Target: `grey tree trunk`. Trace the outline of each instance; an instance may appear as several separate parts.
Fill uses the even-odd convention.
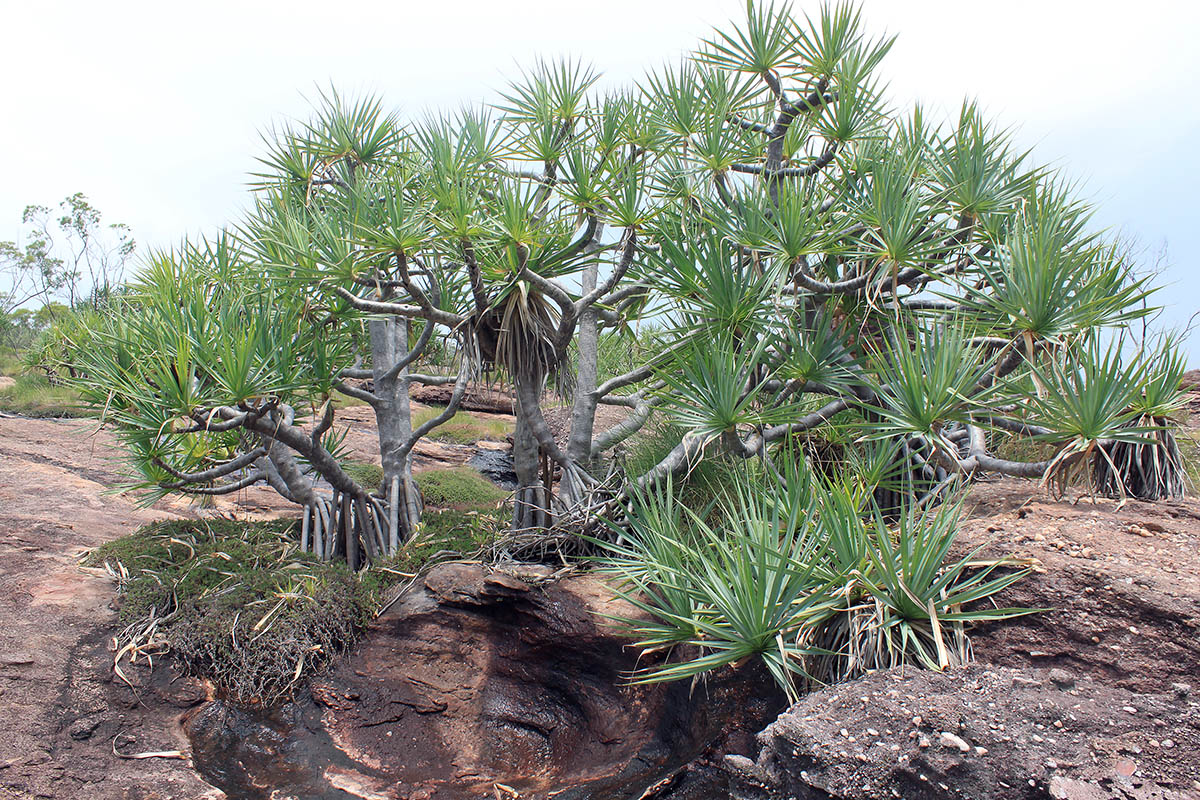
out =
[[[597,308],[593,305],[585,309],[580,316],[577,329],[578,362],[573,404],[566,452],[570,462],[585,471],[590,471],[593,466],[592,444],[597,403],[595,394],[598,378],[598,359],[599,329]],[[582,500],[586,488],[580,480],[580,473],[574,469],[564,469],[560,490],[563,501],[570,507]],[[590,259],[585,267],[581,280],[582,294],[586,295],[595,289],[598,281],[598,260]]]
[[[519,531],[544,527],[550,520],[549,500],[540,476],[540,448],[518,398],[516,404],[516,420],[513,442],[513,462],[518,485],[514,497],[512,531]]]
[[[269,485],[284,497],[298,504],[311,505],[315,496],[310,479],[306,478],[296,462],[292,451],[280,442],[266,439],[267,453],[260,461]]]
[[[368,324],[372,348],[372,370],[374,378],[375,410],[384,481],[377,491],[390,502],[391,488],[396,481],[399,485],[397,513],[389,513],[389,519],[396,519],[399,529],[385,544],[391,549],[390,539],[396,538],[400,544],[407,541],[419,523],[421,510],[420,497],[413,478],[410,440],[413,432],[409,391],[411,380],[406,366],[393,376],[391,367],[409,355],[409,322],[392,317],[371,319]]]

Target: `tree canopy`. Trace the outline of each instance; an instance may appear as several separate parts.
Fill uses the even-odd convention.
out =
[[[1155,498],[1183,490],[1170,430],[1181,363],[1170,339],[1134,343],[1121,328],[1150,313],[1151,288],[1116,242],[1094,228],[1089,208],[1056,171],[1036,164],[970,101],[949,121],[890,105],[879,70],[894,40],[869,36],[856,6],[836,2],[810,18],[771,3],[750,3],[744,21],[713,33],[690,57],[654,70],[635,86],[601,93],[595,72],[573,60],[536,62],[496,103],[420,120],[401,120],[375,98],[326,93],[311,119],[272,129],[254,183],[254,209],[231,231],[151,256],[116,312],[72,336],[82,392],[121,430],[144,489],[213,494],[264,481],[304,507],[304,547],[356,561],[392,550],[418,532],[421,502],[410,471],[415,442],[452,415],[469,383],[488,371],[510,380],[516,400],[514,532],[578,525],[629,494],[683,476],[704,458],[754,459],[776,474],[818,436],[837,442],[845,462],[871,464],[872,495],[882,509],[931,499],[979,473],[1000,473]],[[369,402],[378,419],[384,474],[381,486],[361,486],[341,468],[334,391]],[[642,474],[625,475],[611,452],[656,414],[684,431],[679,444]],[[661,329],[655,348],[623,375],[600,375],[600,341],[618,342],[649,319]],[[408,398],[412,383],[454,386],[446,411],[414,428]],[[550,385],[571,403],[568,431],[556,436],[542,409]],[[1033,440],[1045,455],[1031,459],[997,456],[1014,437]],[[626,409],[624,420],[601,432],[594,423],[600,403]]]

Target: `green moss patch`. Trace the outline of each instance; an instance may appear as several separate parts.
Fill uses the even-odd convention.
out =
[[[468,466],[419,472],[415,477],[426,505],[437,508],[463,510],[480,510],[493,508],[508,497],[509,493],[493,484],[476,470]]]

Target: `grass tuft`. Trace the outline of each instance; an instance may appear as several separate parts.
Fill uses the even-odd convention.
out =
[[[45,418],[60,418],[93,416],[92,412],[81,405],[78,393],[73,388],[51,384],[45,377],[38,375],[22,375],[15,378],[15,384],[7,388],[0,388],[0,411],[28,417]]]
[[[188,671],[208,679],[238,702],[271,704],[288,697],[302,678],[320,669],[352,643],[359,629],[373,617],[389,581],[386,573],[366,581],[342,563],[322,562],[295,547],[295,521],[247,522],[223,520],[176,520],[147,525],[129,536],[104,544],[87,555],[84,566],[106,567],[118,580],[120,632],[117,645],[124,655],[170,650]]]
[[[428,438],[437,441],[463,445],[470,445],[480,441],[490,441],[503,442],[512,430],[512,426],[507,420],[483,417],[464,411],[459,411],[451,418],[428,434]],[[418,426],[439,414],[443,409],[436,407],[425,407],[414,410],[412,425]]]
[[[438,508],[474,511],[494,508],[508,497],[509,493],[496,486],[469,465],[452,468],[426,471],[417,474],[416,479],[426,505]]]

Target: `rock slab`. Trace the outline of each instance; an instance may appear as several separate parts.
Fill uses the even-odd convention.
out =
[[[799,800],[876,800],[893,797],[908,800],[1104,800],[1198,800],[1200,791],[1200,706],[1186,694],[1139,694],[1099,684],[1084,676],[1069,677],[1061,669],[1018,671],[1006,668],[976,666],[941,674],[911,669],[886,671],[808,695],[760,733],[758,759],[727,755],[725,765],[733,776],[731,796],[737,800],[792,798]]]

